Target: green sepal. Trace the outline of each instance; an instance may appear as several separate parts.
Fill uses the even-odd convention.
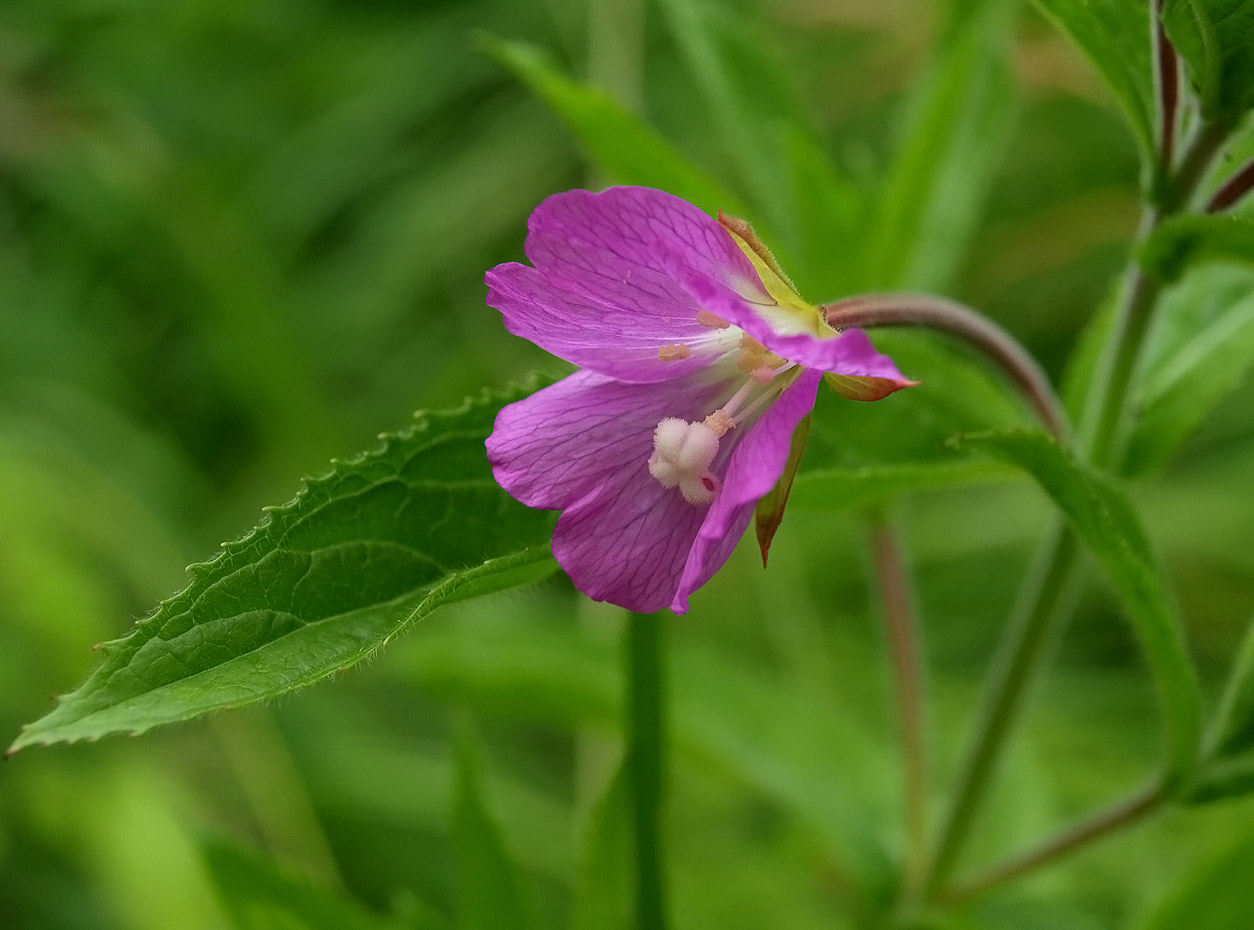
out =
[[[780,478],[772,489],[758,501],[755,511],[755,523],[756,537],[762,554],[763,566],[767,564],[771,543],[782,521],[787,503],[810,432],[813,413],[811,412],[802,419],[793,433],[788,458]]]

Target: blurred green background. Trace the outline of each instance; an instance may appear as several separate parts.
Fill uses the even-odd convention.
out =
[[[603,182],[557,117],[485,49],[484,32],[545,48],[565,73],[598,83],[778,229],[803,289],[874,278],[856,221],[845,240],[807,242],[737,156],[773,127],[743,120],[734,134],[709,100],[673,9],[642,0],[510,2],[18,0],[0,6],[0,732],[12,737],[91,668],[90,644],[116,637],[184,581],[183,568],[254,523],[262,506],[290,498],[298,479],[403,424],[416,407],[450,407],[481,388],[561,365],[507,334],[484,301],[483,270],[521,256],[527,213],[549,192]],[[0,768],[0,926],[13,929],[266,927],[240,909],[248,863],[346,900],[285,926],[469,926],[451,826],[456,733],[471,728],[482,738],[484,800],[522,874],[535,927],[566,927],[587,815],[619,756],[619,614],[582,600],[562,580],[441,612],[371,664],[266,709],[232,713],[142,738],[20,753]],[[797,509],[786,520],[764,574],[749,544],[669,628],[673,752],[667,833],[676,928],[871,927],[892,894],[901,839],[893,714],[859,516]],[[1008,73],[979,149],[966,232],[941,270],[912,277],[988,312],[1029,345],[1056,377],[1124,259],[1137,214],[1135,146],[1092,68],[1040,17],[1013,4],[911,0],[713,0],[699,5],[744,66],[743,92],[796,123],[853,191],[875,201],[946,33],[1005,9]],[[1158,738],[1152,691],[1112,599],[1094,584],[1032,709],[969,862],[985,861],[1138,784],[1154,761]],[[901,505],[928,643],[937,798],[942,795],[988,655],[1047,512],[1025,482],[915,495]],[[1217,682],[1254,606],[1254,408],[1247,385],[1224,403],[1169,470],[1136,489],[1171,571],[1206,681]],[[956,915],[954,927],[1134,927],[1254,842],[1254,803],[1172,813]],[[876,414],[836,410],[854,436],[898,430],[891,401]],[[815,442],[834,461],[859,464],[862,450],[836,433]],[[976,430],[1019,413],[978,414],[958,425]],[[1228,270],[1220,284],[1249,292],[1252,278]]]

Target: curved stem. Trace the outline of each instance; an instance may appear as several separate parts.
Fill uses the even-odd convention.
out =
[[[1024,589],[1017,621],[1008,627],[989,677],[981,717],[968,749],[951,808],[944,823],[925,886],[925,895],[939,897],[954,869],[1029,687],[1037,678],[1047,652],[1046,646],[1057,634],[1070,611],[1071,593],[1076,582],[1078,545],[1072,533],[1060,526],[1038,554],[1037,567]],[[1104,354],[1088,389],[1091,400],[1082,417],[1080,444],[1094,465],[1118,470],[1122,454],[1123,427],[1127,420],[1131,388],[1162,283],[1147,276],[1134,262],[1129,264],[1128,281]],[[1166,216],[1188,204],[1226,137],[1224,131],[1208,125],[1197,134],[1184,154],[1161,209],[1147,210],[1137,241],[1149,235]],[[1035,859],[1020,872],[1048,859]]]
[[[1160,784],[1154,784],[1065,829],[1055,836],[996,865],[955,887],[943,896],[942,903],[955,904],[966,901],[996,887],[1067,856],[1095,841],[1145,818],[1159,809],[1167,798]]]
[[[979,719],[940,832],[923,890],[927,897],[936,896],[948,881],[958,861],[1009,734],[1018,719],[1026,697],[1050,651],[1048,647],[1072,607],[1078,579],[1076,568],[1078,548],[1074,535],[1059,526],[1042,547],[989,672]]]
[[[1254,189],[1254,159],[1250,159],[1244,166],[1216,191],[1206,206],[1206,212],[1211,213],[1219,212],[1236,204]]]
[[[871,524],[872,551],[891,664],[904,773],[904,803],[906,850],[903,886],[906,896],[913,896],[922,877],[926,839],[927,756],[924,729],[924,692],[919,630],[911,600],[909,578],[901,545],[900,535],[887,519],[877,518]]]
[[[627,648],[628,706],[627,711],[628,757],[633,809],[636,926],[641,930],[666,930],[666,918],[660,826],[663,791],[665,734],[663,716],[662,678],[663,674],[661,616],[656,614],[632,614],[628,619]]]
[[[828,324],[836,328],[919,325],[942,331],[961,339],[978,350],[996,364],[1022,392],[1045,427],[1056,436],[1063,438],[1067,434],[1066,416],[1047,376],[1027,350],[1006,331],[986,317],[955,301],[930,295],[909,293],[888,293],[847,298],[820,308]]]

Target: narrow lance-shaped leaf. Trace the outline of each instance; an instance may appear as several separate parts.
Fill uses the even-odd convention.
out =
[[[1175,280],[1194,263],[1209,261],[1225,261],[1254,266],[1254,222],[1241,217],[1222,214],[1189,214],[1171,218],[1160,225],[1141,248],[1138,257],[1141,264],[1148,270],[1168,280]]]
[[[1168,35],[1184,62],[1189,80],[1197,96],[1203,116],[1225,125],[1235,125],[1246,111],[1254,105],[1254,0],[1166,0],[1161,18]]]
[[[1150,54],[1150,34],[1147,3],[1142,0],[1035,0],[1037,7],[1074,41],[1106,81],[1125,114],[1144,160],[1148,163],[1153,158],[1153,85]]]
[[[1228,755],[1247,750],[1254,750],[1254,622],[1248,630],[1238,655],[1218,713],[1213,746],[1210,751],[1217,755]]]
[[[1173,791],[1183,789],[1198,763],[1201,704],[1195,672],[1187,650],[1180,621],[1166,580],[1130,502],[1099,474],[1080,465],[1061,445],[1041,432],[1005,431],[962,437],[961,442],[986,451],[1029,472],[1067,518],[1071,528],[1101,563],[1136,632],[1159,691],[1167,732],[1166,776]]]
[[[589,814],[580,845],[579,862],[573,893],[571,928],[575,930],[622,930],[629,925],[631,881],[633,864],[630,852],[632,839],[628,762],[623,762]]]
[[[116,732],[141,733],[152,727],[267,699],[315,682],[360,660],[441,605],[540,579],[556,569],[547,547],[553,517],[515,503],[494,482],[482,447],[499,408],[528,392],[518,388],[501,395],[487,395],[457,410],[419,415],[413,427],[384,437],[382,448],[334,465],[330,473],[309,481],[292,502],[270,510],[263,522],[244,538],[226,544],[215,559],[191,567],[192,582],[121,639],[100,646],[102,661],[79,689],[61,699],[51,713],[25,729],[10,749],[99,737]]]
[[[1187,800],[1200,803],[1247,794],[1254,791],[1254,623],[1251,623],[1237,656],[1208,741],[1207,752],[1196,782]]]
[[[458,739],[458,770],[452,822],[460,889],[460,930],[527,930],[532,924],[529,906],[525,900],[519,871],[507,851],[500,831],[489,812],[484,800],[477,741],[468,722],[460,728]]]
[[[1225,396],[1238,387],[1254,361],[1254,276],[1241,270],[1217,268],[1198,269],[1165,295],[1151,345],[1151,357],[1140,389],[1139,412],[1129,444],[1125,469],[1130,476],[1148,473],[1161,466]]]
[[[484,48],[540,96],[573,132],[593,164],[617,183],[636,184],[665,190],[713,213],[720,209],[743,215],[748,213],[739,200],[714,179],[690,162],[665,140],[601,89],[576,81],[561,73],[542,51],[530,45],[487,36],[481,39]]]
[[[355,900],[284,871],[271,860],[218,840],[209,840],[202,845],[202,853],[208,873],[237,930],[272,930],[277,927],[298,928],[302,930],[435,930],[444,926],[433,916],[410,914],[404,920],[377,915]]]
[[[663,0],[659,3],[679,51],[706,103],[729,158],[733,160],[755,201],[778,229],[789,231],[796,227],[787,192],[781,145],[783,126],[802,132],[804,125],[802,109],[787,84],[788,70],[785,63],[769,60],[761,35],[750,35],[734,15],[728,15],[725,4],[699,0]]]
[[[935,61],[923,76],[908,109],[906,126],[888,177],[881,208],[866,243],[868,278],[859,288],[890,288],[945,289],[960,263],[1007,142],[1016,101],[1008,64],[1014,20],[1014,5],[988,0],[952,3],[949,20]]]

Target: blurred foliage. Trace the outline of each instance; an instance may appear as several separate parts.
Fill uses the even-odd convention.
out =
[[[1148,125],[1134,80],[1141,58],[1112,58],[1099,30],[1077,37],[1117,90],[1041,15],[1007,1],[724,0],[371,3],[96,0],[19,0],[0,6],[0,725],[12,735],[92,666],[85,644],[114,638],[185,580],[182,568],[255,522],[260,505],[290,498],[295,479],[407,422],[414,407],[456,407],[467,394],[560,365],[505,333],[483,301],[483,269],[519,256],[527,213],[549,192],[611,179],[582,158],[638,136],[659,173],[728,197],[756,222],[812,299],[880,285],[936,288],[990,313],[1059,373],[1122,263],[1136,221],[1137,153]],[[561,580],[468,603],[435,615],[371,665],[279,703],[128,740],[20,753],[0,770],[0,920],[6,928],[491,927],[459,891],[478,872],[514,890],[541,927],[587,919],[588,882],[611,894],[621,691],[618,612],[585,603]],[[949,434],[1022,423],[1024,410],[962,352],[906,332],[877,339],[925,386],[877,411],[824,397],[798,495],[830,508],[789,512],[762,573],[750,542],[669,630],[674,762],[667,834],[676,928],[872,927],[893,900],[900,820],[891,704],[860,524],[839,476],[874,468],[888,498],[921,466],[943,461],[942,479],[900,502],[928,638],[937,795],[946,784],[986,659],[1047,516],[1040,493],[944,446]],[[1145,392],[1171,434],[1142,442],[1148,480],[1131,488],[1167,566],[1205,682],[1220,681],[1254,608],[1253,405],[1237,359],[1216,374],[1191,364],[1187,339],[1247,330],[1249,274],[1203,265],[1177,287],[1228,296],[1164,317]],[[1109,594],[1090,588],[1011,758],[970,860],[987,862],[1139,783],[1160,739],[1147,672]],[[1247,800],[1173,812],[952,916],[952,927],[1179,928],[1248,870],[1254,806]],[[1203,403],[1172,400],[1179,384],[1195,384]],[[620,136],[590,138],[612,110]],[[1234,926],[1216,903],[1208,927]],[[572,133],[519,76],[575,125]],[[1075,4],[1041,2],[1050,17]]]

